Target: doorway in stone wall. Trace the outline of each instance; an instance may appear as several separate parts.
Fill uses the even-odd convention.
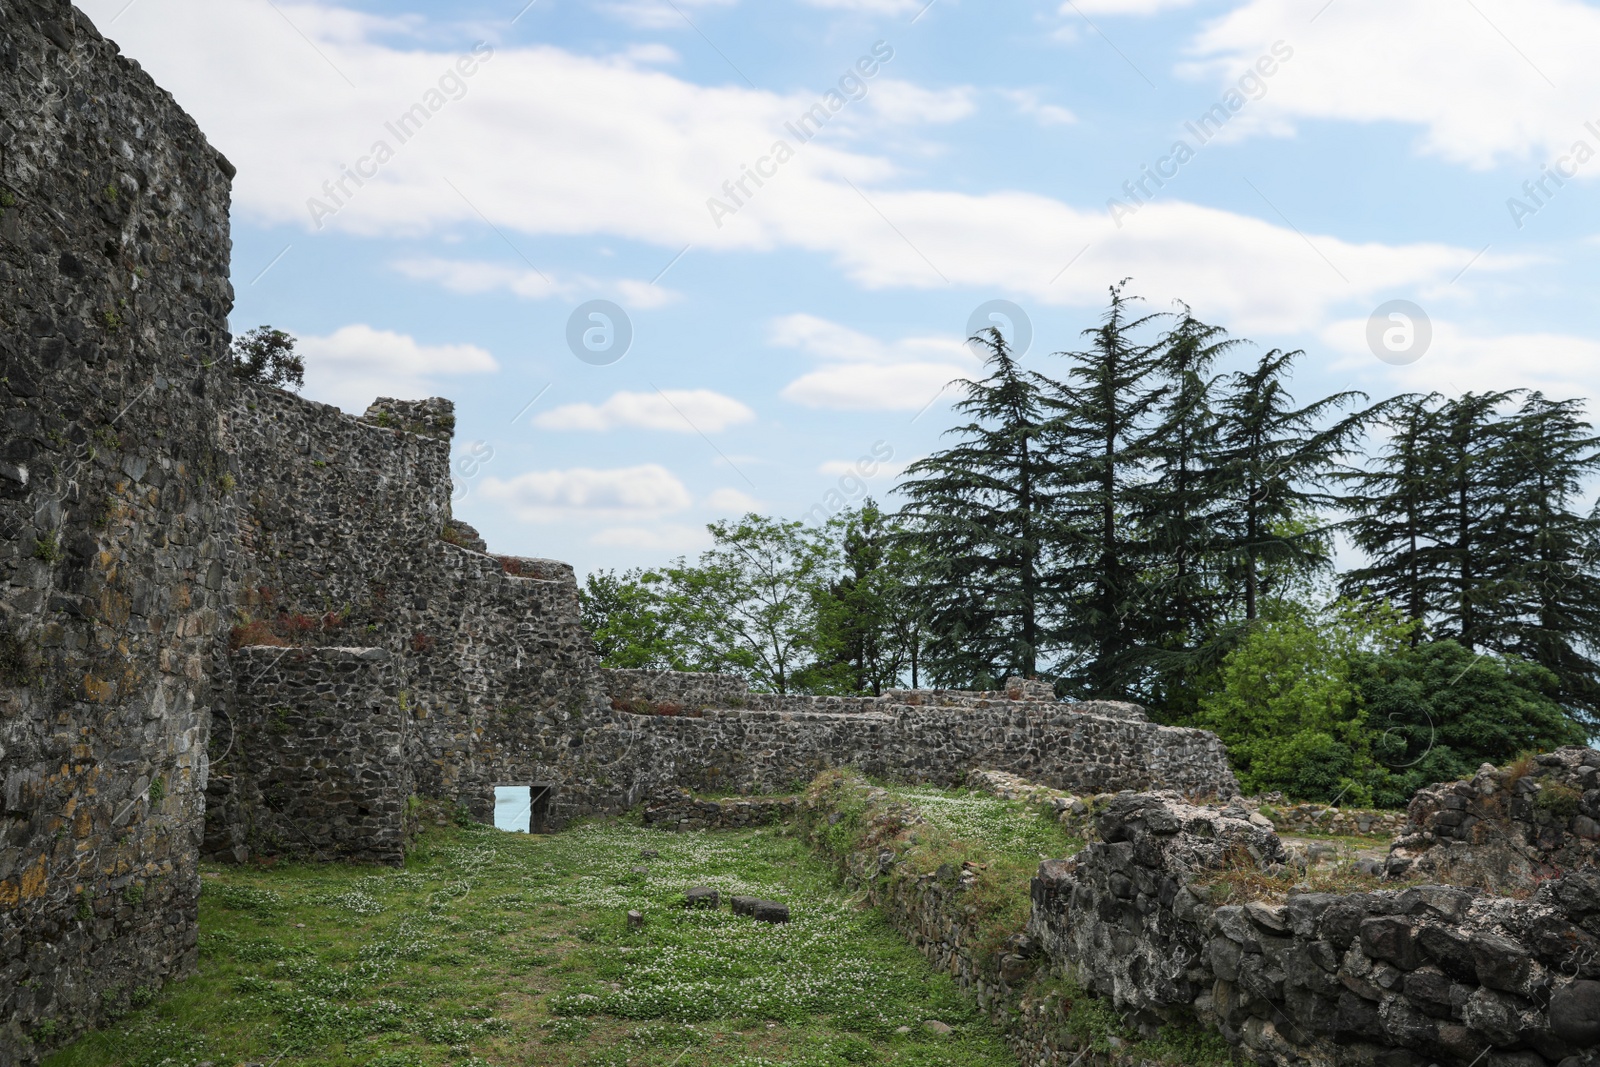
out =
[[[494,825],[499,829],[510,832],[535,833],[548,833],[549,812],[555,789],[554,785],[546,783],[497,783],[494,787]]]

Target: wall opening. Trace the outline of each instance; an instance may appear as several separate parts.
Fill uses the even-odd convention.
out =
[[[555,787],[550,784],[533,783],[529,784],[495,784],[494,826],[507,832],[537,833],[548,832],[549,810]]]

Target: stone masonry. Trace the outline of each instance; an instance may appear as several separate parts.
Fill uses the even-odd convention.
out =
[[[62,0],[0,0],[0,479],[0,1066],[36,1055],[29,1035],[48,1019],[63,1037],[194,966],[207,732],[232,603],[227,458],[215,432],[230,391],[221,361],[227,342],[230,180],[234,171],[165,92]]]

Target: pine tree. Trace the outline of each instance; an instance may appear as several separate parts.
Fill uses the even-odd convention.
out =
[[[1432,449],[1437,438],[1436,409],[1442,399],[1437,394],[1401,396],[1392,401],[1384,421],[1392,434],[1375,465],[1347,469],[1341,477],[1355,489],[1340,500],[1351,516],[1343,525],[1355,547],[1367,556],[1368,564],[1347,571],[1340,582],[1346,596],[1374,595],[1398,605],[1411,620],[1424,621],[1442,612],[1439,550],[1435,544],[1437,504],[1434,471],[1439,462]],[[1415,648],[1423,639],[1424,627],[1412,627],[1410,642]]]
[[[1323,424],[1366,394],[1346,390],[1297,409],[1284,383],[1294,363],[1304,352],[1273,350],[1264,355],[1254,369],[1234,374],[1219,407],[1222,423],[1218,452],[1223,481],[1219,525],[1228,562],[1230,593],[1246,623],[1260,617],[1262,598],[1273,591],[1272,570],[1291,575],[1327,566],[1329,526],[1305,520],[1332,498],[1320,488],[1331,479],[1338,460],[1380,409],[1366,409]]]
[[[928,564],[921,588],[926,615],[926,669],[936,684],[988,688],[1011,672],[1032,677],[1055,646],[1059,597],[1054,550],[1060,539],[1051,519],[1055,466],[1040,442],[1047,418],[1044,395],[1048,383],[1036,373],[1020,368],[997,329],[973,338],[987,348],[984,379],[961,382],[967,394],[954,407],[971,420],[948,431],[958,442],[910,465],[898,490],[908,502],[901,515],[907,549],[920,555]]]
[[[1221,481],[1216,460],[1221,426],[1215,406],[1216,379],[1212,370],[1218,360],[1242,341],[1228,337],[1224,329],[1201,322],[1185,307],[1175,326],[1161,339],[1153,369],[1163,383],[1143,447],[1149,467],[1148,480],[1132,489],[1132,515],[1148,545],[1148,599],[1142,611],[1150,630],[1145,658],[1155,677],[1155,689],[1148,696],[1152,702],[1171,705],[1198,673],[1219,663],[1224,644],[1226,607],[1219,574]]]
[[[1600,666],[1593,657],[1600,641],[1600,516],[1575,512],[1571,505],[1587,479],[1600,469],[1600,439],[1581,416],[1582,404],[1578,400],[1553,401],[1536,391],[1527,396],[1498,439],[1501,447],[1495,482],[1497,502],[1489,520],[1485,556],[1494,570],[1486,576],[1495,608],[1484,642],[1498,651],[1522,656],[1550,670],[1558,681],[1557,695],[1563,704],[1580,712],[1592,725],[1600,721]]]
[[[1144,422],[1160,393],[1150,384],[1157,362],[1156,344],[1141,337],[1160,315],[1135,313],[1133,299],[1123,294],[1126,281],[1110,288],[1110,304],[1099,326],[1084,330],[1088,349],[1066,355],[1072,362],[1066,382],[1054,386],[1049,441],[1061,490],[1053,522],[1063,533],[1067,565],[1062,575],[1073,596],[1062,634],[1076,654],[1067,671],[1070,689],[1085,697],[1125,696],[1139,687],[1144,649],[1151,643],[1143,612],[1149,591],[1142,584],[1149,551],[1130,518],[1132,489],[1143,479],[1149,444]]]

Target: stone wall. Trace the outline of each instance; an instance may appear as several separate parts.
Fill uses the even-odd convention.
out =
[[[1091,794],[1164,785],[1193,793],[1235,795],[1238,790],[1220,741],[1210,732],[1157,726],[1145,722],[1083,714],[1075,706],[997,702],[992,708],[891,706],[887,712],[835,714],[800,711],[706,710],[697,716],[628,715],[625,732],[639,734],[640,772],[652,786],[674,784],[705,792],[773,793],[805,782],[829,767],[853,767],[871,776],[951,786],[960,785],[970,768],[981,767],[1015,773],[1056,788]]]
[[[581,628],[573,569],[555,561],[490,555],[442,538],[451,524],[449,458],[454,406],[439,398],[413,402],[380,398],[360,417],[267,387],[245,387],[224,418],[228,440],[235,452],[243,589],[232,638],[240,647],[377,647],[391,654],[394,682],[391,701],[404,706],[414,786],[425,794],[463,803],[480,819],[491,820],[495,782],[567,782],[551,802],[555,821],[625,806],[640,799],[623,784],[584,788],[584,770],[607,755],[603,744],[594,758],[582,751],[584,734],[606,712],[590,638]],[[233,796],[234,778],[218,777],[210,801],[230,824],[226,831],[214,818],[207,845],[222,856],[241,858],[239,841],[253,851],[267,847],[267,839],[247,831],[258,798]],[[217,735],[213,755],[227,740]]]
[[[1501,770],[1485,763],[1471,780],[1433,785],[1418,791],[1408,807],[1406,828],[1392,847],[1387,869],[1396,876],[1413,875],[1475,885],[1532,888],[1544,880],[1585,865],[1593,865],[1600,856],[1600,751],[1573,747],[1538,756]]]
[[[709,798],[698,797],[689,791],[680,789],[666,792],[652,798],[644,806],[642,813],[644,823],[663,829],[678,831],[741,829],[772,824],[792,818],[799,809],[799,796]]]
[[[412,719],[399,705],[401,691],[391,655],[385,648],[241,648],[233,657],[234,698],[213,729],[223,747],[212,764],[211,781],[219,801],[207,810],[207,851],[241,860],[253,853],[321,860],[349,860],[400,865],[405,855],[408,802],[415,791],[410,738]]]
[[[207,729],[230,594],[225,457],[214,432],[231,386],[220,363],[227,342],[230,167],[166,93],[62,0],[0,0],[0,439],[0,1037],[0,1066],[31,1060],[42,1021],[60,1041],[193,965],[198,884],[195,843],[201,831]]]
[[[647,670],[602,669],[602,685],[613,704],[631,706],[642,712],[661,705],[680,710],[713,707],[742,707],[750,695],[744,678],[735,674],[707,672],[684,672]]]
[[[1170,794],[1119,796],[1096,820],[1101,839],[1070,860],[1045,862],[1035,880],[1031,929],[1057,968],[1147,1023],[1195,1018],[1214,1026],[1259,1064],[1337,1065],[1538,1067],[1600,1064],[1600,871],[1590,867],[1544,883],[1523,900],[1466,888],[1426,884],[1339,894],[1296,891],[1254,899],[1222,899],[1217,873],[1231,869],[1271,872],[1284,855],[1275,834],[1239,814],[1190,806]]]

